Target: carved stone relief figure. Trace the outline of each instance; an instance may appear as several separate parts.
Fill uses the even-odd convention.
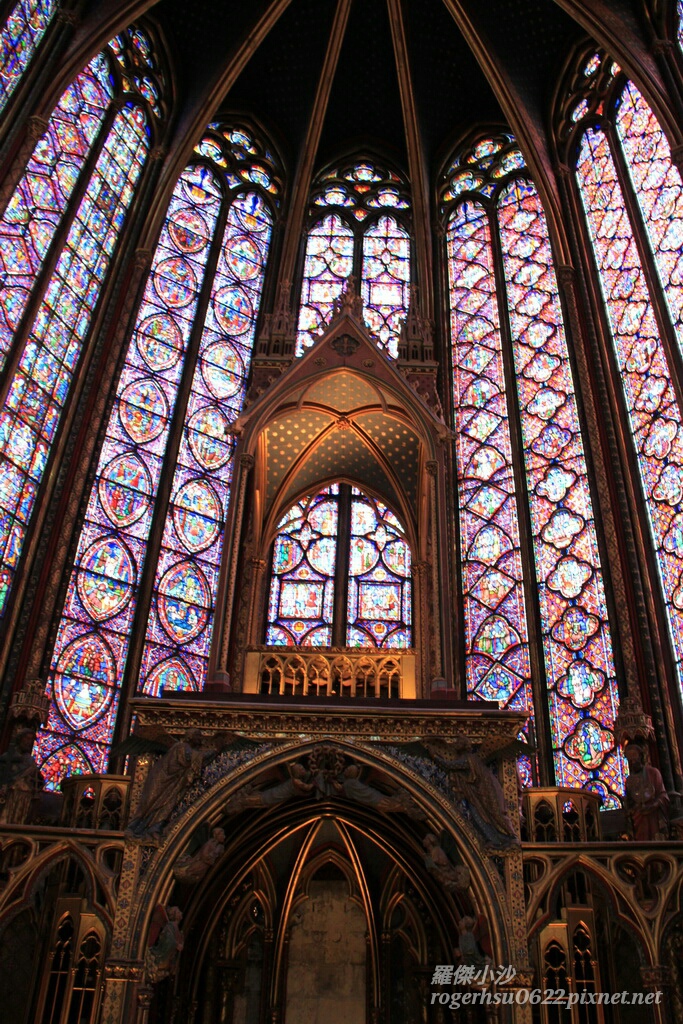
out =
[[[155,984],[176,973],[179,955],[183,948],[183,935],[179,925],[183,916],[181,910],[177,907],[166,908],[160,905],[155,910],[150,932],[150,944],[145,957],[145,978],[148,983]]]
[[[222,855],[225,849],[225,832],[222,828],[218,827],[212,830],[211,836],[194,855],[187,854],[179,858],[173,871],[174,876],[180,883],[195,885],[201,881],[213,865]]]
[[[463,865],[455,865],[440,844],[437,836],[432,833],[428,833],[423,840],[423,846],[425,850],[424,862],[427,869],[438,882],[449,892],[462,892],[468,889],[471,883],[471,877],[468,868]]]
[[[638,841],[662,840],[668,838],[669,830],[669,809],[670,801],[663,782],[662,775],[656,767],[647,763],[645,750],[639,743],[629,743],[624,752],[629,765],[629,774],[625,785],[626,805],[632,837]]]
[[[16,734],[7,751],[0,756],[0,822],[22,824],[28,821],[42,791],[44,786],[44,779],[31,753],[35,738],[34,732],[30,729],[21,729]]]

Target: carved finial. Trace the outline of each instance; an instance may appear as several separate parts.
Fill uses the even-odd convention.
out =
[[[46,695],[44,681],[37,678],[26,681],[20,690],[14,693],[10,701],[9,716],[16,721],[28,724],[33,727],[46,724],[50,706],[50,698]]]
[[[294,351],[295,337],[295,324],[290,305],[290,298],[291,282],[287,279],[280,281],[274,312],[265,316],[262,330],[259,339],[257,349],[260,355],[292,356]]]
[[[346,280],[340,295],[333,303],[333,319],[339,316],[346,314],[353,316],[357,320],[362,321],[363,315],[363,306],[362,299],[357,290],[357,284],[355,276],[352,274]]]
[[[402,326],[399,344],[399,360],[414,362],[433,362],[433,327],[431,321],[423,316],[420,308],[418,288],[412,284],[410,291],[410,304],[408,314]]]
[[[639,697],[628,696],[621,699],[619,711],[614,726],[615,739],[619,745],[640,741],[646,741],[654,738],[654,732],[652,719],[644,713]]]

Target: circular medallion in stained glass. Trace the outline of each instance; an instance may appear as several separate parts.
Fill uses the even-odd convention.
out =
[[[181,308],[187,306],[194,298],[197,288],[197,282],[194,270],[190,263],[181,257],[171,257],[161,262],[155,269],[153,273],[154,286],[158,296],[165,304],[173,308]]]
[[[226,341],[221,341],[209,345],[201,360],[202,375],[209,390],[214,397],[219,400],[231,397],[238,392],[245,378],[243,362],[234,345]]]
[[[352,575],[356,576],[361,575],[371,570],[375,565],[379,557],[379,553],[376,546],[373,542],[362,537],[354,536],[351,540],[350,563],[350,570]]]
[[[112,618],[126,605],[131,596],[136,574],[134,563],[126,547],[115,536],[96,540],[87,550],[83,556],[77,577],[77,586],[79,595],[86,611],[94,620],[100,622]]]
[[[136,334],[136,344],[139,352],[144,361],[151,370],[159,371],[170,368],[178,362],[183,350],[183,340],[180,328],[170,315],[161,313],[148,317],[140,326]]]
[[[45,780],[45,788],[50,791],[59,791],[62,779],[75,774],[90,774],[95,770],[83,753],[75,744],[68,744],[59,748],[38,766]]]
[[[308,561],[317,572],[329,576],[334,576],[336,558],[336,538],[325,536],[309,545],[307,552]]]
[[[181,562],[172,567],[163,577],[160,583],[157,601],[158,612],[163,626],[170,637],[178,643],[185,644],[200,634],[207,624],[210,596],[208,584],[201,570],[190,562]]]
[[[226,261],[230,269],[236,278],[243,281],[250,280],[256,277],[260,272],[262,263],[261,254],[257,245],[249,235],[242,234],[232,238],[225,254]]]
[[[76,730],[83,730],[104,714],[112,698],[116,681],[116,671],[113,657],[108,647],[98,635],[90,633],[75,640],[64,650],[57,665],[54,684],[55,698],[59,709],[69,726]]]
[[[230,285],[219,290],[214,298],[214,309],[216,317],[221,327],[228,335],[239,336],[249,330],[253,322],[253,308],[249,296],[243,288],[237,285]]]
[[[133,382],[124,389],[119,402],[119,414],[122,425],[129,437],[136,443],[143,444],[155,438],[164,430],[168,417],[168,403],[158,384],[153,379],[144,379]]]
[[[149,674],[144,682],[143,691],[145,695],[154,696],[161,696],[163,690],[176,691],[192,691],[198,689],[197,683],[187,667],[180,659],[172,658],[158,664]]]
[[[293,538],[286,534],[280,534],[276,539],[273,552],[273,574],[280,575],[293,570],[302,560],[304,553],[300,544]]]
[[[206,246],[209,240],[209,232],[205,220],[197,210],[190,207],[185,207],[173,212],[168,222],[168,231],[173,242],[182,253],[196,253]]]
[[[187,429],[190,448],[195,458],[200,465],[207,470],[215,470],[227,463],[232,455],[233,445],[228,433],[229,423],[227,418],[222,411],[212,406],[206,406],[194,413],[189,422]]]
[[[214,177],[210,170],[204,165],[200,165],[187,170],[181,178],[183,191],[187,199],[194,205],[206,205],[216,201],[219,195]]]
[[[405,541],[398,539],[388,543],[383,552],[383,557],[386,564],[390,570],[404,577],[410,576],[411,569],[410,550]]]
[[[204,480],[196,479],[188,481],[180,490],[173,501],[173,519],[176,530],[181,541],[188,551],[195,553],[206,549],[212,544],[219,532],[222,519],[222,507],[216,491]]]
[[[108,518],[115,526],[124,527],[136,522],[148,508],[152,486],[148,471],[141,459],[134,452],[128,452],[114,458],[105,468],[100,478],[98,489],[101,504]]]

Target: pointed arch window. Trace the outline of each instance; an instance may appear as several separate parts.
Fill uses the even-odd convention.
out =
[[[20,0],[12,9],[0,33],[0,113],[2,112],[37,50],[54,15],[58,5],[57,0]]]
[[[4,283],[0,296],[0,368],[7,363],[10,374],[4,385],[0,432],[0,613],[4,610],[46,467],[111,260],[140,179],[161,111],[157,99],[150,100],[140,82],[148,80],[158,95],[161,88],[149,38],[134,28],[115,38],[84,70],[62,96],[0,221],[0,246]]]
[[[132,640],[138,631],[143,641],[135,669],[130,668],[144,694],[157,695],[164,689],[201,690],[206,673],[226,511],[230,493],[234,442],[229,427],[242,408],[274,215],[280,188],[269,154],[246,127],[211,123],[174,189],[117,389],[88,504],[51,661],[49,722],[36,743],[43,771],[52,786],[72,771],[104,771]],[[137,607],[143,571],[152,591],[151,606]],[[156,499],[163,473],[172,481],[167,505]],[[150,533],[155,522],[162,546],[150,548]]]
[[[297,356],[312,344],[331,318],[335,301],[340,295],[346,281],[352,274],[360,283],[365,322],[386,352],[396,359],[401,328],[408,311],[411,275],[410,204],[406,185],[397,174],[370,161],[363,161],[330,171],[320,178],[313,194],[304,265],[297,342]],[[325,209],[331,211],[321,217]]]
[[[412,623],[411,590],[411,552],[400,523],[386,505],[347,484],[335,484],[310,497],[304,497],[292,506],[280,521],[273,548],[266,643],[274,646],[410,648]]]
[[[464,602],[466,676],[469,694],[532,713],[538,729],[549,729],[558,786],[582,786],[600,792],[609,807],[623,794],[624,768],[613,734],[618,695],[597,539],[575,391],[547,225],[538,192],[526,176],[524,159],[511,135],[484,138],[450,164],[441,196],[447,227],[462,591]],[[532,682],[534,660],[545,685],[534,693]]]
[[[639,90],[602,51],[592,56],[590,75],[582,64],[581,97],[573,95],[564,133],[573,150],[576,181],[602,293],[613,362],[634,449],[647,522],[659,572],[664,607],[680,686],[683,686],[683,422],[679,397],[683,363],[683,289],[680,273],[683,238],[683,184],[679,170],[672,164],[670,147],[662,127]]]

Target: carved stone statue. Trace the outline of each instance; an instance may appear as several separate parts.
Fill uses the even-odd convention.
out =
[[[662,840],[668,838],[669,830],[669,797],[666,791],[661,774],[657,768],[647,763],[645,751],[641,744],[629,743],[624,752],[629,765],[629,774],[625,785],[626,806],[633,838],[638,841]]]
[[[215,736],[209,748],[205,747],[201,732],[193,729],[178,741],[167,735],[156,736],[152,742],[146,732],[143,736],[140,731],[116,749],[115,753],[139,753],[162,749],[167,750],[150,768],[132,818],[126,831],[128,837],[143,841],[158,838],[191,784],[199,775],[205,762],[223,748],[226,737],[232,739],[232,734]],[[127,745],[133,744],[134,749],[129,749]]]
[[[150,944],[145,957],[145,977],[148,983],[155,984],[176,973],[179,954],[183,948],[183,937],[180,925],[183,916],[181,910],[177,907],[166,908],[160,905],[155,910],[150,930]]]
[[[22,824],[27,822],[39,799],[40,794],[43,790],[45,780],[32,755],[35,733],[30,729],[21,729],[15,735],[7,751],[0,756],[0,823]]]
[[[360,766],[351,763],[343,772],[341,777],[335,784],[336,791],[348,799],[372,808],[382,813],[405,813],[419,821],[424,818],[424,814],[409,795],[401,791],[390,794],[385,794],[360,780]]]
[[[427,869],[438,882],[449,892],[461,892],[467,890],[471,883],[471,877],[468,868],[463,865],[457,865],[453,863],[439,842],[437,836],[432,833],[428,833],[423,840],[423,846],[425,850],[424,862]]]
[[[275,806],[297,796],[308,796],[315,790],[315,784],[310,779],[310,772],[300,762],[293,762],[288,765],[289,776],[285,781],[273,786],[260,790],[256,789],[252,786],[246,786],[231,798],[225,808],[226,812],[230,814],[236,814],[246,809],[262,808]]]
[[[474,917],[463,916],[458,923],[459,944],[454,954],[461,964],[482,969],[487,964],[491,964],[491,959],[482,950],[475,934],[477,922]]]
[[[464,737],[457,737],[451,741],[426,742],[426,746],[434,758],[448,773],[449,783],[454,799],[465,801],[473,823],[489,847],[500,850],[520,843],[506,811],[503,792],[498,781],[479,755],[473,752],[470,741]]]
[[[357,319],[362,320],[363,312],[363,304],[362,299],[357,290],[357,283],[354,275],[349,275],[345,283],[342,291],[339,297],[333,301],[333,316],[339,316],[347,313],[353,316]]]
[[[180,857],[174,869],[173,873],[176,880],[184,884],[196,884],[200,882],[212,866],[222,855],[225,849],[225,831],[219,827],[212,830],[211,836],[194,855],[185,855]]]

